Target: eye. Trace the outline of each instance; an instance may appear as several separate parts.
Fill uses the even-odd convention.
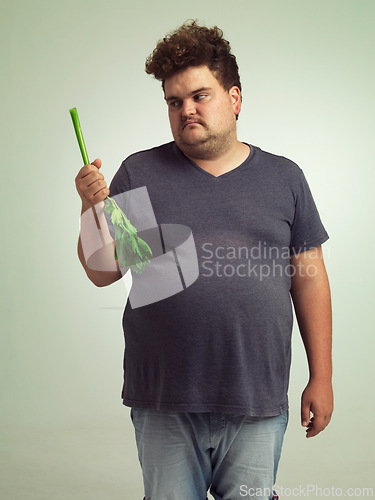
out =
[[[175,109],[179,107],[180,105],[180,101],[171,101],[168,103],[170,108]]]
[[[207,94],[198,94],[194,96],[194,99],[197,101],[199,101],[205,98],[206,96],[207,98]]]

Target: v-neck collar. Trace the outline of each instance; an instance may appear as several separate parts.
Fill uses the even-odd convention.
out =
[[[229,171],[222,174],[218,176],[215,176],[199,166],[192,160],[185,155],[180,149],[174,141],[173,145],[177,155],[190,166],[193,167],[203,174],[216,181],[224,179],[238,172],[247,166],[248,163],[250,162],[254,155],[254,147],[248,143],[242,142],[248,146],[249,146],[250,150],[249,154],[245,160],[241,164]]]

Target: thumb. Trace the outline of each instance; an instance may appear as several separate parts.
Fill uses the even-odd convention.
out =
[[[102,161],[99,159],[95,159],[91,164],[95,166],[99,169],[100,169],[102,165]]]
[[[301,425],[305,427],[307,427],[308,424],[310,420],[310,403],[308,402],[304,402],[303,398],[301,404]]]

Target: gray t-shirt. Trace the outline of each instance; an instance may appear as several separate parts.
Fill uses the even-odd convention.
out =
[[[127,303],[123,318],[125,340],[123,402],[126,406],[190,412],[217,412],[269,416],[281,414],[288,408],[288,390],[291,353],[291,336],[293,319],[290,292],[291,279],[290,252],[299,252],[316,247],[328,239],[303,173],[297,165],[288,159],[262,151],[259,147],[251,146],[250,155],[240,166],[218,177],[211,175],[189,159],[172,143],[133,154],[122,163],[110,186],[111,196],[146,186],[158,224],[182,224],[191,228],[198,257],[199,275],[195,282],[181,292],[159,301],[134,309]]]

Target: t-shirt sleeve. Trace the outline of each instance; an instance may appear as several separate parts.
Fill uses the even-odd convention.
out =
[[[290,252],[296,254],[316,247],[328,240],[329,236],[324,227],[321,221],[320,216],[307,181],[302,171],[299,168],[299,178],[295,194],[295,214],[291,229]]]
[[[127,162],[128,161],[124,160],[112,180],[109,187],[110,191],[110,196],[114,196],[122,193],[127,191],[131,189],[130,184],[130,180],[127,168]]]

